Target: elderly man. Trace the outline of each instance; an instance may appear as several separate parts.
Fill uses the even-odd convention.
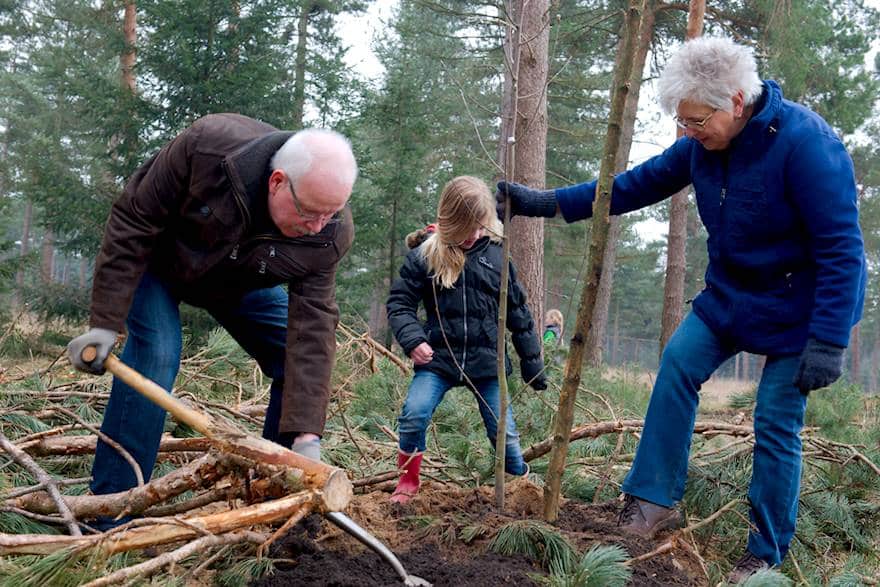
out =
[[[820,116],[801,105],[785,100],[777,83],[759,79],[752,51],[723,38],[702,38],[687,42],[672,56],[659,81],[660,101],[686,135],[662,153],[613,179],[611,214],[620,214],[655,203],[693,183],[697,207],[708,234],[709,262],[705,278],[706,286],[664,350],[634,463],[622,487],[627,499],[619,519],[622,530],[649,538],[679,523],[680,517],[674,506],[683,496],[688,467],[688,455],[701,386],[724,361],[741,351],[767,355],[754,413],[755,443],[749,500],[753,525],[746,550],[728,578],[738,583],[759,570],[782,563],[795,530],[801,469],[801,437],[808,392],[831,384],[840,376],[851,327],[861,319],[866,273],[852,162],[837,134]],[[597,184],[593,182],[545,192],[502,182],[498,192],[509,194],[512,214],[553,217],[559,209],[568,222],[590,217]]]
[[[351,246],[354,228],[347,204],[358,170],[348,140],[330,130],[306,130],[293,134],[237,114],[216,114],[203,117],[171,141],[133,174],[120,198],[113,205],[96,264],[92,296],[90,330],[67,345],[70,361],[81,370],[102,374],[103,364],[125,322],[129,331],[121,360],[170,391],[178,371],[182,344],[179,305],[181,301],[206,309],[256,361],[272,382],[262,436],[316,460],[320,458],[320,436],[324,427],[338,316],[335,294],[336,266]],[[119,443],[138,461],[145,480],[151,477],[166,413],[119,380],[114,379],[101,430]],[[126,490],[136,484],[130,465],[112,448],[99,441],[93,467],[92,493],[103,494]],[[98,348],[96,361],[85,365],[80,354],[87,345]]]

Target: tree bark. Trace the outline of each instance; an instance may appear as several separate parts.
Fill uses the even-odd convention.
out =
[[[860,324],[856,324],[852,329],[851,332],[849,348],[851,357],[850,380],[853,383],[860,384],[860,371],[861,367],[860,354]]]
[[[624,171],[627,167],[633,138],[643,72],[646,59],[653,37],[655,18],[655,0],[650,0],[646,5],[640,26],[638,44],[634,58],[630,91],[627,95],[623,115],[620,143],[615,162],[615,174]],[[592,318],[592,326],[588,335],[586,347],[586,362],[592,367],[598,367],[602,364],[614,275],[617,243],[620,230],[620,216],[610,218],[608,239],[595,309]]]
[[[520,23],[518,71],[516,78],[516,97],[515,155],[512,180],[541,190],[545,185],[547,128],[548,130],[547,97],[549,28],[549,0],[517,0],[513,5],[512,17],[514,22]],[[518,280],[526,293],[530,309],[537,324],[543,325],[544,303],[544,269],[543,264],[544,218],[515,217],[508,229],[509,235],[517,235],[511,242],[511,255],[518,272]]]
[[[136,58],[136,5],[134,0],[126,0],[124,6],[123,30],[124,38],[124,49],[120,56],[121,76],[122,86],[133,94],[136,92],[136,83],[134,69]]]
[[[554,422],[553,448],[547,473],[544,491],[544,518],[551,523],[558,518],[561,482],[566,460],[570,431],[573,420],[575,399],[580,382],[586,339],[592,326],[591,322],[595,308],[609,228],[610,196],[616,159],[619,147],[625,102],[631,83],[635,49],[638,39],[641,16],[645,9],[645,0],[631,0],[625,14],[626,26],[620,53],[621,57],[615,69],[611,95],[611,108],[594,204],[587,280],[582,294],[569,354],[564,371],[564,377],[559,406]]]
[[[52,230],[47,228],[44,234],[41,245],[41,259],[40,272],[41,282],[48,285],[52,283],[54,264],[54,236]]]
[[[20,250],[20,257],[25,257],[29,253],[30,247],[30,237],[33,213],[33,203],[29,198],[25,203],[24,213],[22,223],[22,230]],[[17,270],[16,275],[16,294],[19,307],[23,302],[23,290],[25,282],[25,269],[22,267]]]
[[[303,124],[305,97],[305,76],[306,64],[309,18],[312,7],[312,2],[304,0],[301,7],[298,22],[298,32],[296,49],[295,68],[295,85],[294,90],[292,116],[293,128],[302,128]]]
[[[667,248],[667,267],[664,286],[664,300],[661,321],[659,353],[660,357],[667,342],[682,320],[684,305],[684,288],[686,272],[687,223],[688,217],[688,196],[690,185],[673,196],[670,205],[670,215]],[[705,0],[690,0],[686,36],[687,40],[699,37],[702,33],[705,10]],[[683,133],[682,129],[677,129],[676,137],[681,137]]]

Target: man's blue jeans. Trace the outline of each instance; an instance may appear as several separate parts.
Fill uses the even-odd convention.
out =
[[[266,376],[272,379],[269,404],[264,423],[263,436],[278,443],[286,341],[288,297],[282,287],[252,291],[232,304],[212,306],[206,309],[257,362]],[[165,283],[148,272],[143,277],[136,291],[127,319],[128,337],[120,360],[167,390],[171,390],[179,368],[182,345],[179,300],[174,297]],[[165,420],[165,411],[115,377],[100,430],[124,447],[138,463],[145,481],[150,479],[157,455]],[[136,477],[130,465],[111,447],[99,440],[93,465],[91,490],[95,495],[124,491],[136,486]],[[284,438],[288,448],[293,438]]]
[[[701,386],[722,363],[735,354],[736,350],[727,345],[695,314],[690,313],[671,337],[665,349],[650,400],[643,432],[632,467],[621,489],[626,493],[662,506],[670,507],[683,496],[687,474],[689,452]],[[787,552],[795,529],[801,473],[801,432],[807,400],[792,383],[800,358],[796,356],[768,356],[757,391],[757,401],[754,415],[755,445],[753,456],[753,471],[749,493],[751,521],[758,530],[749,533],[748,550],[770,564],[779,565]]]
[[[448,390],[460,384],[426,369],[418,369],[409,387],[406,399],[399,418],[399,449],[406,453],[420,452],[426,450],[426,430],[435,411]],[[475,394],[488,438],[494,450],[497,433],[497,415],[500,411],[500,399],[498,378],[486,378],[472,381],[476,387]],[[522,454],[511,407],[508,404],[506,427],[505,472],[515,475],[523,475],[527,470]]]

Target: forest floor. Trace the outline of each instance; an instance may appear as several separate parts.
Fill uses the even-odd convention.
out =
[[[494,504],[494,488],[486,486],[467,490],[428,481],[414,500],[405,506],[393,504],[385,490],[356,495],[348,511],[351,518],[378,538],[395,552],[408,572],[439,586],[537,585],[532,575],[547,576],[540,564],[524,556],[502,556],[488,550],[489,539],[504,525],[517,520],[540,520],[542,508],[542,489],[526,480],[518,479],[507,484],[504,513],[499,513]],[[317,516],[312,516],[276,544],[272,557],[289,561],[276,563],[275,573],[256,584],[262,587],[297,585],[347,587],[389,586],[402,584],[391,567],[348,535]],[[619,544],[633,558],[649,552],[659,544],[620,534],[615,524],[619,504],[615,501],[594,505],[566,499],[555,527],[580,553],[597,544]],[[677,549],[672,553],[653,557],[634,564],[631,585],[647,586],[706,585],[698,560],[685,550]],[[479,528],[479,536],[468,542],[461,539],[464,530]]]

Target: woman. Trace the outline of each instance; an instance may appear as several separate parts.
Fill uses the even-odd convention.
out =
[[[706,286],[664,350],[635,460],[622,488],[627,497],[619,520],[622,530],[651,538],[659,531],[680,523],[674,505],[683,496],[690,443],[701,384],[726,360],[742,350],[768,356],[757,392],[753,473],[749,493],[752,525],[746,550],[728,578],[734,584],[762,569],[782,564],[795,530],[801,469],[801,432],[808,392],[829,385],[840,377],[850,329],[861,317],[866,276],[862,236],[859,228],[853,165],[840,139],[822,118],[803,106],[784,99],[777,83],[759,79],[752,50],[722,38],[700,38],[685,43],[669,60],[658,85],[663,109],[672,114],[685,135],[661,154],[614,178],[610,213],[620,214],[655,203],[693,184],[698,211],[708,233],[709,262],[705,277]],[[508,194],[512,214],[553,217],[559,209],[568,222],[590,217],[597,183],[593,182],[547,191],[501,182],[498,196]]]

